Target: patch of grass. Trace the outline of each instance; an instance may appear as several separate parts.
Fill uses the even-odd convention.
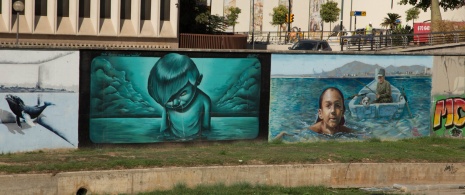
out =
[[[233,165],[291,164],[355,163],[360,162],[368,163],[435,162],[446,162],[450,163],[465,162],[465,145],[462,139],[434,137],[421,137],[421,138],[392,141],[382,141],[378,139],[371,139],[366,141],[346,142],[326,141],[318,142],[289,144],[261,141],[216,142],[210,143],[164,144],[157,145],[131,146],[91,148],[84,148],[76,150],[45,150],[41,151],[0,155],[0,174],[37,173],[51,173],[90,170],[107,170],[141,168],[167,167],[180,166],[178,167],[200,166]]]
[[[197,186],[189,189],[186,185],[176,186],[170,190],[156,191],[145,193],[140,193],[140,195],[150,195],[154,194],[161,195],[172,195],[195,194],[220,194],[225,195],[248,194],[271,194],[273,195],[284,194],[293,195],[291,194],[308,195],[314,195],[312,194],[325,195],[339,194],[350,195],[356,195],[373,194],[371,193],[357,189],[336,189],[319,186],[291,187],[274,186],[262,185],[254,185],[247,183],[240,183],[227,186],[224,184],[202,185]]]

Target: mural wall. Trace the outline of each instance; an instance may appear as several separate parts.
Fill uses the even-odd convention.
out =
[[[271,65],[269,141],[278,139],[288,142],[299,142],[325,140],[360,140],[372,138],[378,138],[384,140],[391,140],[430,135],[430,113],[432,69],[433,56],[381,55],[333,55],[273,54]]]
[[[256,138],[259,132],[260,87],[261,77],[261,61],[255,56],[239,55],[228,57],[224,55],[220,58],[203,55],[172,53],[120,53],[94,52],[88,60],[81,61],[83,66],[90,65],[89,126],[89,138],[94,143],[145,143],[179,141],[210,140],[229,140],[252,139]]]
[[[432,109],[432,128],[435,135],[450,137],[463,137],[463,132],[465,129],[465,56],[435,56],[433,70],[434,71],[432,93],[433,98]]]
[[[0,95],[2,98],[0,101],[0,152],[5,153],[60,148],[77,148],[78,144],[78,119],[79,97],[79,51],[9,50],[0,50]]]

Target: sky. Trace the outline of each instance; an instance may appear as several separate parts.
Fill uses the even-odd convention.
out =
[[[312,55],[306,54],[273,54],[271,59],[271,75],[276,74],[296,75],[301,74],[313,74],[314,69],[317,72],[330,71],[354,61],[359,61],[364,63],[373,65],[377,64],[384,67],[391,65],[395,66],[412,65],[422,65],[431,68],[433,63],[433,57],[424,55],[419,56],[411,55],[326,55],[316,54]]]

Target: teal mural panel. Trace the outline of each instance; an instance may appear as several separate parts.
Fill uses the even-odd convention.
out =
[[[392,55],[329,55],[307,54],[273,54],[271,60],[270,106],[269,129],[269,141],[276,140],[282,140],[286,142],[303,142],[325,140],[361,140],[373,138],[384,140],[391,140],[430,135],[431,70],[432,62],[432,56]],[[382,85],[378,87],[378,83],[385,83]],[[388,85],[391,93],[387,92]]]
[[[194,57],[174,52],[156,56],[124,55],[114,55],[106,52],[92,58],[90,66],[90,99],[89,138],[94,143],[146,143],[180,141],[213,140],[229,140],[252,139],[257,138],[259,131],[260,87],[261,71],[260,61],[255,57],[236,58]]]

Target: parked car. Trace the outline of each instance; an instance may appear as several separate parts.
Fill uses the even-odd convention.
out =
[[[332,49],[326,40],[299,40],[299,41],[295,43],[292,47],[289,47],[289,50],[305,50],[324,51],[332,51]]]

